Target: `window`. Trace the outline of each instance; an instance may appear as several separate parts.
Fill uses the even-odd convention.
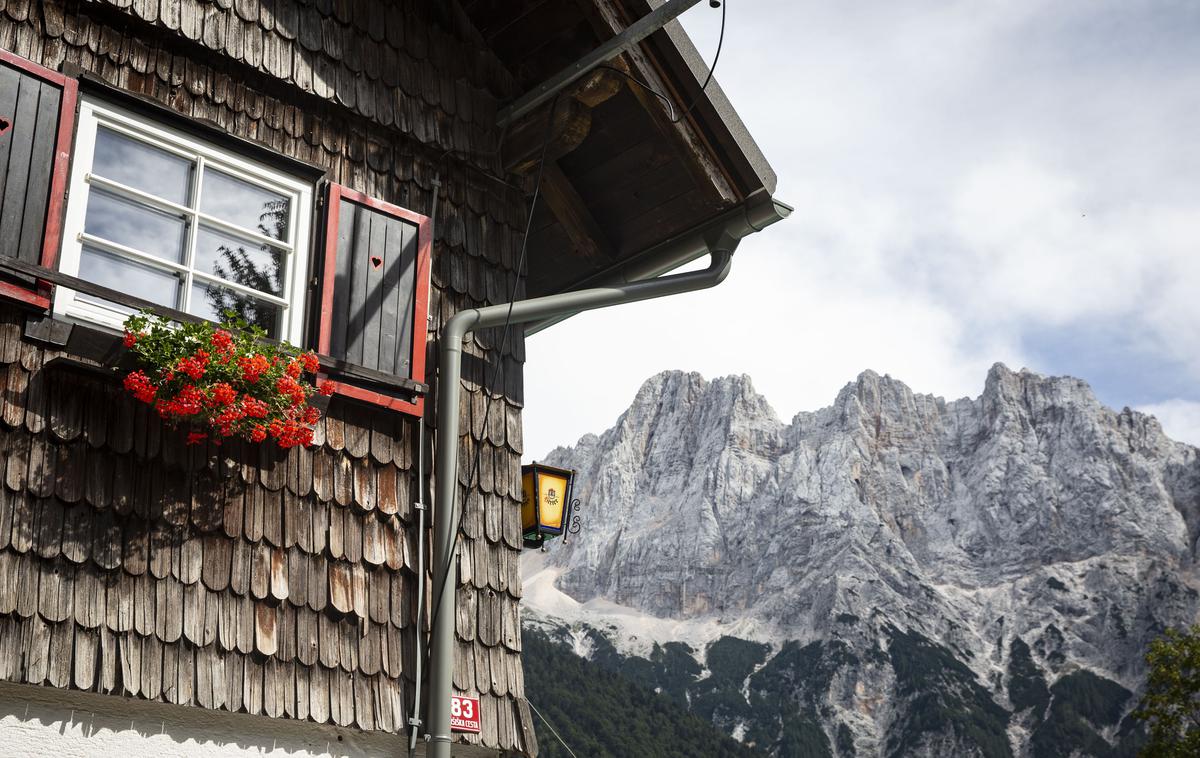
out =
[[[217,321],[228,311],[264,328],[270,336],[300,344],[303,337],[303,302],[313,185],[198,139],[100,102],[84,100],[80,106],[60,271],[187,313]],[[132,310],[85,294],[60,288],[55,298],[54,313],[118,328]]]

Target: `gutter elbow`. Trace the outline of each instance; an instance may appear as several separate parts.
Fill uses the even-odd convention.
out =
[[[708,270],[713,276],[712,287],[721,284],[729,274],[732,266],[733,255],[741,240],[725,232],[721,233],[706,241],[710,257],[710,263]]]
[[[468,309],[454,314],[445,324],[442,329],[439,341],[439,351],[444,353],[451,352],[461,352],[461,344],[467,333],[471,331],[478,322],[481,315],[477,309]]]
[[[712,275],[712,282],[711,286],[716,286],[722,283],[728,276],[732,268],[733,250],[713,249],[710,254],[711,258],[709,269]],[[737,243],[735,240],[731,248],[736,248]]]

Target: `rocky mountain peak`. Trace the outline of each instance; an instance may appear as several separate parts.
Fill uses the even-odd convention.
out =
[[[1149,638],[1166,626],[1192,623],[1200,609],[1193,552],[1200,526],[1200,450],[1168,440],[1153,417],[1103,407],[1085,382],[1068,377],[1048,377],[995,364],[988,374],[982,396],[949,401],[915,392],[896,378],[866,370],[840,391],[831,406],[782,423],[745,376],[707,380],[695,373],[665,372],[649,379],[612,429],[555,452],[551,462],[577,469],[586,522],[583,534],[543,556],[561,590],[577,602],[602,601],[651,617],[716,628],[756,624],[773,645],[784,639],[837,641],[862,660],[870,659],[897,637],[945,649],[1004,705],[1003,681],[1014,649],[1029,650],[1029,665],[1053,679],[1080,666],[1134,690],[1141,672],[1140,654]],[[883,721],[860,714],[859,737],[887,732]]]

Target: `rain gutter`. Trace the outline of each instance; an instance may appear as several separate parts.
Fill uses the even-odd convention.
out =
[[[616,286],[643,281],[657,277],[683,266],[709,253],[708,240],[713,231],[718,229],[736,239],[740,239],[790,215],[792,207],[760,191],[741,205],[709,222],[648,249],[615,266],[592,275],[571,286],[570,290],[575,291],[587,288]],[[568,311],[525,325],[525,337],[531,336],[570,317],[580,311]]]
[[[695,230],[637,256],[606,283],[597,286],[458,312],[445,323],[439,341],[435,470],[433,577],[432,603],[436,609],[430,643],[428,716],[429,740],[427,755],[431,758],[450,758],[452,736],[450,716],[455,646],[455,583],[451,578],[455,570],[460,511],[457,505],[462,340],[471,332],[506,324],[533,324],[540,329],[576,313],[705,289],[721,283],[730,271],[733,253],[742,238],[786,217],[793,209],[768,197],[757,198]],[[706,253],[712,258],[709,266],[701,271],[658,276]]]

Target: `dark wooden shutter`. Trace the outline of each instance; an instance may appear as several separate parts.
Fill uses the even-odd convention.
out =
[[[25,263],[54,267],[57,258],[77,95],[76,82],[9,52],[0,50],[0,256],[15,258]],[[0,272],[0,295],[20,300],[43,308],[48,306],[48,299],[38,291],[38,284],[29,278]]]
[[[318,349],[321,353],[367,371],[350,371],[329,376],[337,393],[417,415],[423,413],[423,400],[410,387],[424,382],[427,303],[430,271],[431,225],[430,218],[358,193],[333,183],[328,190]],[[370,373],[385,375],[396,381],[370,381]]]

